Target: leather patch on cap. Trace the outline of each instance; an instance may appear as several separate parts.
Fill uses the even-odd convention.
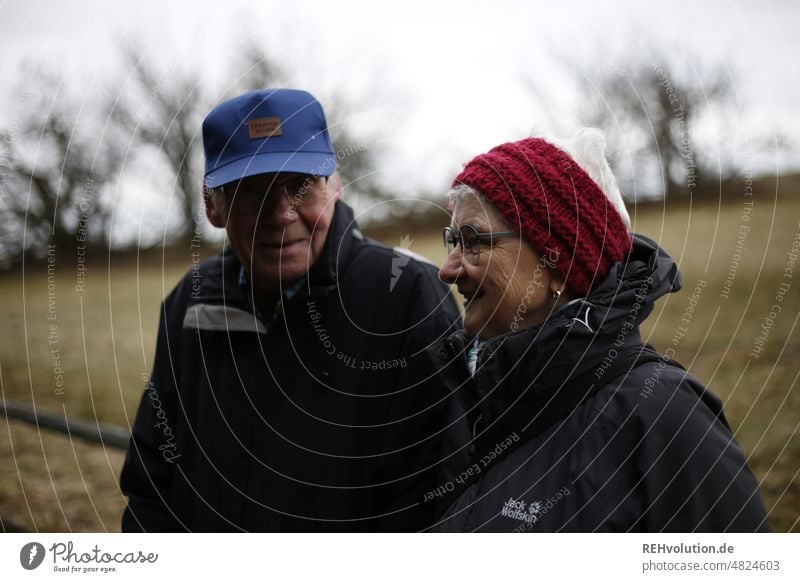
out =
[[[249,138],[252,139],[268,138],[282,135],[282,131],[279,117],[269,117],[267,118],[259,118],[248,121]]]

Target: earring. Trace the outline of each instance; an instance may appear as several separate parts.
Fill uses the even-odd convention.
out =
[[[552,297],[554,300],[554,302],[558,302],[562,293],[562,291],[558,289],[555,289],[551,291]]]

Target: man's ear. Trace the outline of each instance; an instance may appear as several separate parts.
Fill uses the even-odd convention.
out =
[[[327,180],[327,190],[329,195],[334,202],[340,199],[342,191],[342,182],[338,172],[334,172]]]
[[[204,187],[204,199],[206,214],[209,221],[213,226],[220,228],[224,228],[226,225],[224,210],[220,204],[215,203],[215,197],[208,188]]]

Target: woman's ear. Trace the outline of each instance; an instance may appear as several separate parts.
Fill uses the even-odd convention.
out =
[[[550,276],[549,290],[556,303],[569,301],[569,297],[564,294],[564,288],[565,284],[563,278],[557,270],[552,268],[547,268]]]
[[[220,228],[224,228],[226,224],[224,208],[218,196],[213,193],[210,189],[204,187],[204,199],[206,214],[209,221],[213,226]]]

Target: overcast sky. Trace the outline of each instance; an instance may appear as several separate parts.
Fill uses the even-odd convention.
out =
[[[7,125],[14,107],[16,82],[38,66],[57,70],[79,91],[96,91],[98,79],[108,78],[119,66],[115,50],[120,38],[143,39],[154,57],[203,71],[211,82],[225,80],[225,61],[247,35],[254,35],[277,61],[290,69],[295,87],[314,87],[323,103],[335,93],[352,97],[359,107],[350,113],[358,121],[378,127],[390,150],[380,171],[397,185],[398,194],[409,194],[420,189],[441,189],[468,158],[502,142],[524,137],[534,125],[556,112],[558,129],[567,131],[576,125],[575,110],[580,101],[574,82],[583,72],[569,62],[618,67],[621,55],[650,58],[652,50],[664,50],[691,66],[720,62],[735,80],[736,96],[747,114],[743,124],[767,132],[778,128],[800,136],[800,0],[765,1],[576,2],[416,2],[233,1],[160,2],[155,0],[0,0],[0,127]],[[534,83],[553,97],[546,110],[531,99],[524,83]]]

